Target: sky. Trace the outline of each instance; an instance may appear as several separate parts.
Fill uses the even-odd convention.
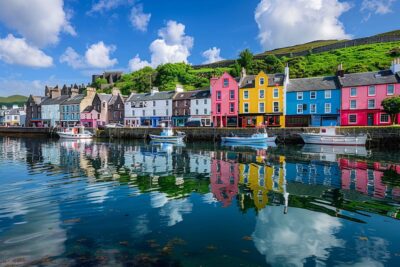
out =
[[[248,48],[254,53],[321,39],[350,39],[368,36],[392,30],[400,29],[400,0],[28,0],[0,0],[0,96],[19,94],[26,95],[44,95],[44,85],[85,84],[91,82],[91,75],[113,70],[128,72],[147,66],[155,67],[160,64],[171,62],[185,62],[194,65],[236,58],[241,50]]]

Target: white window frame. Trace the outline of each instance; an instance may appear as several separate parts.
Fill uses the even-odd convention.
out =
[[[297,110],[297,114],[303,114],[304,110],[303,109],[303,104],[297,104],[297,108],[296,112]],[[302,112],[299,111],[300,109],[301,111]],[[300,107],[302,108],[299,108]]]
[[[273,112],[279,112],[280,106],[279,107],[279,102],[277,101],[275,101],[271,104],[273,104],[272,107]],[[277,111],[275,111],[275,103],[277,103]]]
[[[324,113],[328,114],[332,113],[332,107],[331,103],[325,103],[324,109]],[[328,109],[329,111],[326,110]],[[327,108],[329,107],[329,109]]]
[[[350,97],[357,97],[357,91],[358,91],[357,87],[351,87],[350,90]],[[352,89],[355,89],[355,95],[352,95]]]
[[[265,113],[265,103],[263,102],[259,102],[258,105],[258,109],[259,113]],[[261,110],[261,105],[263,105],[263,110]]]
[[[221,110],[222,106],[221,108],[221,103],[217,103],[216,106],[216,114],[221,114]],[[219,106],[219,110],[218,112],[218,108]]]
[[[324,95],[325,93],[325,99],[331,99],[332,95],[332,90],[325,90]]]
[[[220,90],[216,92],[216,98],[217,100],[221,100],[222,98],[222,93]]]
[[[303,92],[297,92],[296,97],[297,100],[303,100]]]
[[[249,113],[249,104],[250,103],[247,102],[243,103],[243,113]],[[247,112],[246,109],[246,105],[247,107]]]
[[[353,109],[353,110],[357,109],[357,100],[350,100],[349,107],[349,109]],[[352,107],[351,103],[354,101],[355,103],[355,107]]]
[[[262,85],[266,84],[265,83],[265,80],[262,76],[259,80],[259,84]]]
[[[265,99],[265,90],[264,89],[260,89],[259,92],[259,99]],[[262,97],[261,96],[261,92],[263,92]]]
[[[357,114],[348,114],[348,123],[351,124],[357,124],[358,118]],[[350,116],[355,116],[355,122],[351,122],[350,120]]]
[[[317,99],[317,91],[310,91],[310,99]],[[312,96],[313,92],[315,94],[313,98]]]
[[[375,99],[368,99],[367,101],[367,105],[368,109],[375,109],[376,105],[376,103]],[[374,106],[372,107],[369,106],[370,101],[374,101]]]
[[[229,93],[229,98],[230,100],[234,100],[235,98],[235,91],[234,90],[230,90]],[[233,93],[233,98],[232,95],[232,91]]]
[[[229,113],[232,113],[230,114],[235,113],[235,103],[231,102],[229,104]],[[233,107],[233,111],[231,111],[231,107]]]
[[[385,113],[381,113],[379,117],[380,119],[380,123],[390,123],[390,118],[389,114]],[[384,115],[388,117],[388,120],[386,121],[382,121],[382,116]]]
[[[368,92],[367,91],[368,95],[369,96],[375,96],[376,94],[376,86],[368,86],[368,90],[367,88]],[[372,94],[370,94],[370,88],[374,88],[374,93]]]
[[[310,104],[310,113],[313,114],[317,113],[317,104]],[[314,107],[314,111],[313,112],[312,107]]]
[[[273,91],[273,97],[274,99],[278,99],[279,97],[279,89],[278,88],[274,88]],[[275,93],[277,93],[276,97],[275,94]]]
[[[387,85],[387,90],[386,88],[387,94],[388,95],[394,95],[395,89],[395,85],[393,84],[389,84],[391,85]],[[389,88],[388,90],[389,86],[392,86],[393,90],[391,94],[389,94]]]
[[[243,93],[243,99],[247,99],[245,100],[249,99],[249,91],[248,90],[244,90]],[[247,92],[247,96],[246,98],[246,94]]]

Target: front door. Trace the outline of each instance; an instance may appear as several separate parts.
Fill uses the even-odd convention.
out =
[[[374,114],[372,113],[368,113],[367,116],[367,120],[368,126],[373,126],[374,124]]]

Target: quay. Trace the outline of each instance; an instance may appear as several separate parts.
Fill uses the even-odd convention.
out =
[[[381,126],[359,127],[337,127],[337,133],[353,135],[356,134],[367,133],[369,137],[367,144],[370,147],[386,147],[392,149],[400,148],[400,126]],[[232,133],[237,134],[251,134],[257,131],[253,128],[232,128],[194,127],[177,127],[173,129],[187,133],[187,142],[204,141],[219,142],[221,137],[226,136]],[[102,130],[95,130],[96,138],[121,139],[147,139],[150,134],[160,134],[161,128],[140,127],[132,128],[109,128]],[[310,132],[319,132],[319,127],[290,127],[286,128],[267,128],[269,135],[277,136],[277,143],[284,144],[299,144],[303,143],[299,133]],[[0,127],[0,135],[7,136],[26,136],[31,137],[38,136],[53,137],[57,138],[57,134],[49,128],[6,127]]]

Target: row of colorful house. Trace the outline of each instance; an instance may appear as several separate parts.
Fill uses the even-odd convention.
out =
[[[210,81],[210,88],[185,92],[179,84],[174,91],[160,91],[155,87],[148,93],[133,93],[129,96],[123,96],[117,88],[113,88],[111,94],[98,94],[94,88],[81,86],[45,88],[45,97],[30,96],[27,102],[26,126],[69,126],[80,124],[95,128],[110,123],[119,123],[129,127],[157,127],[161,125],[184,126],[190,121],[199,121],[198,125],[221,127],[296,127],[340,125],[347,126],[388,125],[392,123],[389,115],[384,112],[381,103],[385,98],[400,95],[400,59],[395,59],[389,70],[363,73],[345,74],[341,64],[335,76],[289,79],[289,67],[285,67],[285,73],[267,74],[262,71],[256,75],[247,75],[244,69],[238,79],[226,73],[219,77],[213,77]]]

